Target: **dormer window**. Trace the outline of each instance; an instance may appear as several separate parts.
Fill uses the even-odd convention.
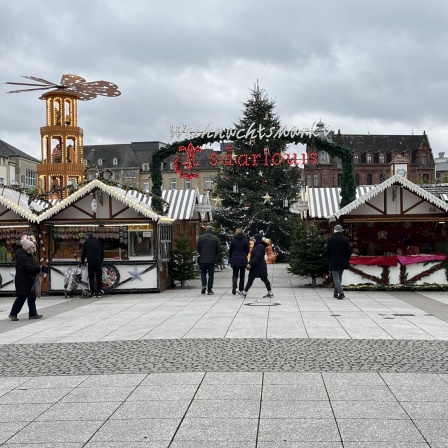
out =
[[[103,165],[103,160],[102,159],[98,159],[98,165],[101,166]]]
[[[354,156],[354,163],[357,164],[359,163],[359,153],[355,153]]]
[[[84,159],[84,165],[88,165],[88,163],[87,159]]]
[[[383,153],[379,153],[379,163],[380,163],[384,164],[385,162],[385,154]]]
[[[366,156],[367,163],[372,163],[372,153],[367,153],[367,158]]]
[[[118,163],[118,159],[117,158],[113,158],[113,165],[117,165]]]

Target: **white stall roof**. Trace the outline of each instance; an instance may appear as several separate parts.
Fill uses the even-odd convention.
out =
[[[340,209],[339,205],[341,200],[340,187],[334,187],[327,188],[323,187],[306,187],[305,195],[305,199],[308,203],[308,211],[306,212],[306,216],[312,219],[321,218],[325,219],[335,214]],[[356,196],[357,198],[362,196],[375,187],[375,185],[357,186]]]

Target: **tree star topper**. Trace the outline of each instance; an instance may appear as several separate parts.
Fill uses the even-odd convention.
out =
[[[178,149],[178,153],[185,152],[186,156],[186,161],[182,162],[181,163],[179,155],[176,155],[174,162],[174,170],[180,178],[190,179],[199,177],[199,173],[186,173],[183,171],[183,167],[190,171],[199,165],[195,158],[195,153],[202,153],[202,148],[198,146],[195,147],[190,141],[187,147],[181,145]]]

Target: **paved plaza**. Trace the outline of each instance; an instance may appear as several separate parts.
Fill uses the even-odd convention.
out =
[[[100,299],[64,298],[57,295],[38,299],[38,309],[45,319],[28,321],[26,308],[15,323],[7,319],[14,297],[0,297],[0,445],[7,447],[72,448],[169,448],[421,448],[425,447],[448,448],[448,294],[443,292],[346,292],[346,300],[335,300],[331,289],[310,287],[307,281],[288,274],[284,263],[268,266],[275,298],[263,299],[265,291],[262,281],[256,280],[246,299],[231,294],[231,269],[216,272],[214,296],[202,295],[199,281],[158,294],[129,294],[107,295]]]

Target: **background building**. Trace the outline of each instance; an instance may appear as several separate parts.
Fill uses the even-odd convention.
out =
[[[7,185],[14,185],[26,188],[35,188],[37,185],[37,165],[40,161],[0,139],[0,184]]]
[[[84,145],[84,162],[85,166],[102,168],[111,171],[112,175],[111,181],[131,186],[146,191],[150,191],[151,186],[150,181],[150,166],[153,153],[163,147],[165,143],[157,141],[151,141],[147,142],[132,142],[128,144]]]
[[[428,137],[425,132],[421,135],[382,135],[342,134],[339,130],[338,133],[327,133],[325,137],[332,141],[350,149],[353,153],[354,173],[357,185],[370,185],[379,184],[391,176],[391,164],[397,156],[402,156],[408,160],[408,171],[406,177],[414,183],[435,183],[435,164]],[[336,158],[330,158],[326,152],[319,151],[311,143],[306,149],[308,162],[304,168],[304,181],[307,186],[331,187],[340,186],[340,176],[342,172],[341,161]],[[324,137],[323,130],[325,126],[322,122],[316,124],[317,132],[320,128]]]

